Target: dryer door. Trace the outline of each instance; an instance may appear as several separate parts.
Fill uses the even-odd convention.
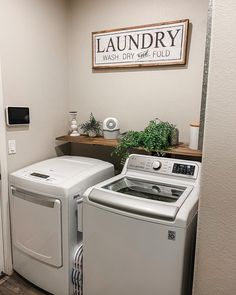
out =
[[[11,187],[11,214],[12,230],[13,246],[27,254],[39,260],[56,267],[62,267],[62,251],[61,222],[61,201],[58,199],[51,198],[13,187]]]

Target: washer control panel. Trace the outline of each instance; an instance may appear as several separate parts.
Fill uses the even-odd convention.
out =
[[[172,173],[188,175],[193,176],[195,171],[195,167],[194,165],[184,164],[174,163],[172,171]]]
[[[127,168],[128,169],[143,171],[151,173],[165,174],[170,175],[182,177],[192,178],[196,178],[197,176],[198,170],[198,166],[195,162],[164,158],[157,157],[137,156],[133,155],[128,159]]]

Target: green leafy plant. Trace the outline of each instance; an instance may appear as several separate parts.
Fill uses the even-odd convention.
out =
[[[142,130],[141,132],[135,131],[128,131],[125,135],[121,137],[120,141],[116,147],[113,153],[117,155],[121,158],[121,163],[124,163],[126,158],[128,157],[131,149],[140,147],[142,140]]]
[[[93,114],[91,112],[89,120],[85,122],[84,123],[79,125],[79,126],[85,134],[89,135],[90,136],[95,136],[100,135],[102,130],[101,127],[101,122],[96,120]]]
[[[121,162],[124,163],[126,159],[129,155],[131,149],[136,148],[142,148],[148,152],[155,151],[161,152],[165,150],[171,146],[172,136],[175,131],[176,131],[176,127],[168,122],[164,122],[155,120],[152,120],[144,130],[139,132],[137,131],[130,131],[126,133],[123,137],[121,137],[120,141],[114,151],[114,154],[118,155],[121,159]]]
[[[176,127],[168,122],[162,122],[150,121],[149,125],[146,127],[143,133],[143,148],[148,151],[162,151],[167,149],[171,144],[171,138],[172,132],[175,128]]]

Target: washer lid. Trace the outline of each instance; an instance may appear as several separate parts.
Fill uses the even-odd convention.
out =
[[[154,182],[126,177],[122,177],[114,182],[104,186],[101,188],[94,188],[89,195],[89,200],[93,202],[117,209],[149,217],[174,221],[180,208],[192,190],[192,186],[183,186],[173,185],[169,183]]]

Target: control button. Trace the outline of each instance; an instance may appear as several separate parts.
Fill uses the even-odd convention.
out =
[[[159,161],[154,161],[152,165],[153,170],[159,170],[161,167],[161,162]]]

